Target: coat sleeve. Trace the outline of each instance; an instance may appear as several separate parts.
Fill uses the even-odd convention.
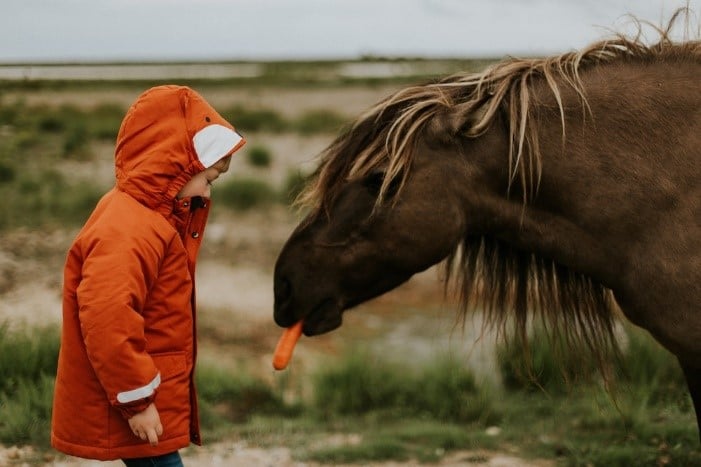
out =
[[[77,289],[78,311],[81,329],[89,360],[112,405],[120,410],[124,417],[128,418],[141,411],[153,400],[160,382],[160,375],[151,357],[147,352],[142,312],[150,288],[156,279],[165,248],[162,241],[143,235],[137,235],[118,229],[94,236],[95,240],[84,245],[81,281]]]

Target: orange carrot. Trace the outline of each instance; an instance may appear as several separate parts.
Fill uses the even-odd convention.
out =
[[[300,321],[289,327],[284,329],[275,349],[273,360],[273,366],[275,370],[282,370],[286,368],[291,359],[294,348],[302,333],[302,329],[303,321]]]

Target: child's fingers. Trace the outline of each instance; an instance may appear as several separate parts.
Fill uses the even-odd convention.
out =
[[[146,433],[148,438],[148,440],[151,446],[156,446],[158,443],[158,436],[155,428],[149,428]]]
[[[158,423],[156,427],[156,433],[158,437],[161,437],[163,433],[163,427],[161,423]]]

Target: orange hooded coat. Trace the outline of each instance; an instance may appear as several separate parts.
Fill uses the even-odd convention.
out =
[[[62,334],[53,406],[51,441],[55,448],[67,454],[103,460],[162,455],[200,441],[196,394],[193,379],[196,352],[194,279],[196,258],[210,206],[209,199],[197,197],[177,199],[176,195],[190,178],[242,146],[245,140],[200,95],[187,87],[161,86],[144,92],[127,112],[119,131],[115,155],[117,185],[101,199],[69,250],[64,270]],[[163,427],[163,433],[156,447],[134,436],[126,420],[155,402]]]

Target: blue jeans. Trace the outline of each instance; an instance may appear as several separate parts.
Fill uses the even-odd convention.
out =
[[[183,467],[183,463],[178,451],[160,456],[128,459],[123,459],[123,461],[127,467]]]

